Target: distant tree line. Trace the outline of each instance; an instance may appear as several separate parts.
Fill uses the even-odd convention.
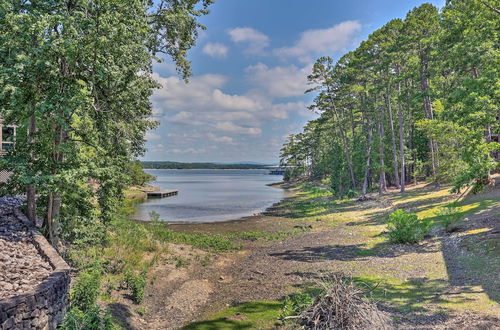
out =
[[[263,169],[267,168],[267,165],[251,164],[226,164],[204,163],[184,163],[180,162],[160,161],[142,161],[142,166],[146,169]]]
[[[285,176],[289,179],[302,176],[319,179],[331,178],[332,189],[340,195],[356,190],[364,197],[368,190],[378,189],[383,194],[390,184],[404,192],[406,184],[422,179],[429,179],[435,183],[453,182],[456,192],[467,186],[476,192],[488,182],[490,173],[497,168],[498,145],[500,102],[500,52],[499,45],[500,17],[494,1],[466,0],[448,0],[441,11],[429,3],[410,10],[404,20],[394,19],[373,33],[355,50],[344,55],[336,63],[331,57],[322,57],[317,60],[308,79],[312,88],[306,92],[315,92],[315,99],[310,109],[320,114],[319,118],[308,122],[301,133],[290,135],[281,151],[281,165],[293,166]]]

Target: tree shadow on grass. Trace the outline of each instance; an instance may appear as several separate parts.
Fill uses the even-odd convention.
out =
[[[116,322],[124,329],[135,329],[132,325],[130,321],[132,314],[130,310],[129,306],[119,303],[113,303],[108,305],[108,310],[111,314]]]
[[[490,299],[500,304],[500,217],[486,217],[484,218],[466,222],[465,227],[467,231],[455,236],[443,237],[443,254],[450,281],[453,285],[460,285],[481,286]]]
[[[267,301],[254,301],[233,306],[213,315],[213,317],[206,320],[190,323],[181,329],[192,330],[238,329],[269,328],[278,318],[283,306],[281,302]]]
[[[332,245],[309,247],[293,250],[287,250],[283,252],[269,253],[270,256],[279,258],[284,260],[288,260],[312,263],[328,260],[350,261],[354,260],[365,259],[372,256],[380,258],[392,258],[411,253],[430,253],[437,252],[439,248],[433,244],[411,245],[395,244],[391,244],[387,242],[383,242],[375,245],[371,248],[366,248],[366,244],[338,245]]]
[[[354,280],[362,285],[366,286],[369,293],[369,297],[377,301],[383,301],[386,308],[392,308],[400,312],[425,312],[429,309],[425,306],[430,306],[438,304],[451,306],[466,303],[475,299],[469,296],[482,293],[482,290],[468,286],[462,286],[458,288],[450,284],[448,280],[442,279],[435,279],[431,280],[425,277],[419,278],[411,278],[405,281],[397,282],[383,278],[361,277],[355,277]]]

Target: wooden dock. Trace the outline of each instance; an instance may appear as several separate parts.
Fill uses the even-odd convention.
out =
[[[162,198],[174,196],[178,195],[178,190],[158,190],[156,191],[148,191],[147,193],[147,197],[150,198]]]

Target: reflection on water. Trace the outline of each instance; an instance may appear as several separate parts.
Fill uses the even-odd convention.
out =
[[[157,178],[153,185],[165,190],[174,189],[180,191],[177,196],[161,199],[150,199],[139,205],[134,218],[148,221],[150,212],[154,211],[160,214],[160,219],[170,222],[211,222],[233,220],[261,212],[284,197],[284,190],[268,187],[267,184],[283,180],[281,176],[269,175],[267,170],[146,170]]]

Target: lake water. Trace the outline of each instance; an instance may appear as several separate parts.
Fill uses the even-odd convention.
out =
[[[151,184],[165,190],[179,190],[179,195],[161,199],[149,199],[139,205],[134,219],[149,220],[151,211],[157,212],[162,220],[169,222],[212,222],[234,220],[261,212],[273,204],[280,201],[285,195],[284,190],[267,186],[267,184],[282,181],[282,176],[270,175],[268,170],[145,170],[156,177],[156,181]]]

